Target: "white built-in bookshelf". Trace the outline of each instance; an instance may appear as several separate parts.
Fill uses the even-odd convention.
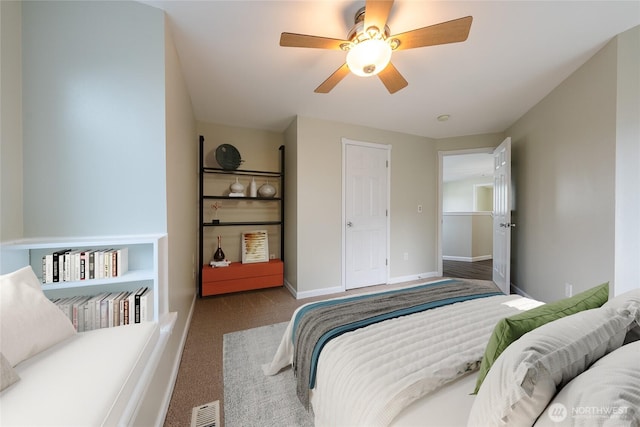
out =
[[[1,244],[0,259],[0,271],[5,274],[30,264],[42,284],[42,288],[46,296],[51,300],[80,296],[93,296],[103,293],[135,292],[144,287],[151,289],[153,309],[151,321],[156,321],[168,312],[166,268],[167,239],[165,234],[153,234],[149,235],[137,235],[67,238],[26,238]],[[43,283],[43,257],[54,252],[64,250],[89,250],[100,251],[126,248],[128,271],[114,277],[90,278]]]

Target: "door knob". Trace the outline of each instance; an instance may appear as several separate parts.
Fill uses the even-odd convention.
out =
[[[348,226],[346,227],[352,227],[353,225],[354,224],[350,221],[348,221],[346,225]]]
[[[499,226],[502,227],[507,228],[511,228],[509,227],[515,228],[516,224],[514,223],[500,223]]]

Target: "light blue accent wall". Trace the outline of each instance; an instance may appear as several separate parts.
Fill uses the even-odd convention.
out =
[[[74,2],[23,2],[23,87],[24,237],[113,235],[167,232],[166,201],[164,18],[161,10],[133,2],[90,1]]]

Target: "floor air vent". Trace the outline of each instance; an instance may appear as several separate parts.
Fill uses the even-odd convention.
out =
[[[215,401],[197,407],[193,407],[192,412],[191,427],[220,427],[219,416],[220,413],[219,408],[219,401]]]

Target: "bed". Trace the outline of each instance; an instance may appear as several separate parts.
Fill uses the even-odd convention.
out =
[[[638,378],[636,382],[624,379],[612,385],[613,394],[622,387],[627,387],[626,399],[614,401],[618,419],[637,419],[640,402],[640,362],[634,361],[638,347],[623,345],[640,318],[640,290],[608,302],[608,284],[603,284],[566,300],[546,304],[516,295],[502,295],[493,286],[448,279],[411,286],[401,289],[333,299],[303,305],[294,313],[272,361],[263,367],[265,374],[274,375],[290,365],[294,370],[299,401],[313,413],[316,426],[503,425],[531,425],[551,416],[541,416],[561,389],[601,360],[605,371],[612,363],[619,367],[619,359],[625,361],[621,378]],[[564,399],[565,419],[574,420],[579,414],[570,413],[574,403],[571,396]],[[623,348],[615,362],[606,362],[609,354]]]

